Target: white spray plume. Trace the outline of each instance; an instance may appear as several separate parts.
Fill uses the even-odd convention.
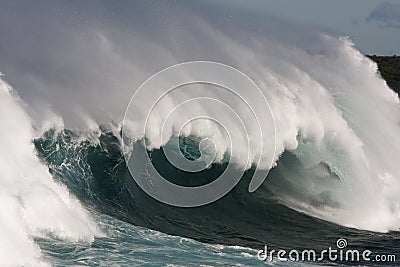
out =
[[[75,197],[71,195],[64,186],[54,181],[47,168],[39,160],[36,155],[34,146],[32,142],[34,132],[29,117],[21,106],[21,102],[10,86],[0,79],[0,115],[3,131],[0,140],[1,151],[0,156],[0,246],[0,266],[27,266],[46,265],[40,260],[41,252],[32,237],[50,234],[59,238],[63,238],[74,241],[83,240],[89,242],[93,240],[96,234],[101,234],[96,225],[90,218],[86,211]]]

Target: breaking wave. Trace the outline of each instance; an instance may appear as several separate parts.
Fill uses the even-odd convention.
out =
[[[225,111],[197,100],[182,109],[169,124],[164,124],[168,114],[187,99],[197,99],[199,90],[210,98],[223,100],[240,109],[242,104],[237,98],[222,97],[220,90],[208,85],[197,85],[188,90],[177,92],[175,96],[168,95],[153,112],[147,124],[149,131],[143,133],[138,126],[148,110],[139,111],[129,120],[130,132],[124,137],[120,123],[99,125],[90,120],[92,130],[68,130],[52,121],[39,132],[40,127],[34,128],[25,106],[8,84],[0,82],[0,113],[3,131],[0,141],[3,149],[0,155],[1,209],[0,229],[1,233],[0,251],[19,260],[18,264],[25,265],[36,259],[40,264],[41,251],[33,239],[42,236],[55,236],[62,239],[91,241],[102,234],[90,216],[90,209],[99,210],[117,218],[135,224],[212,243],[225,243],[255,246],[270,238],[285,246],[293,240],[293,232],[287,232],[286,238],[282,238],[282,229],[275,224],[295,220],[304,227],[311,222],[324,226],[326,222],[335,234],[340,230],[339,225],[357,229],[380,232],[397,231],[400,226],[400,171],[397,160],[400,150],[400,109],[398,96],[391,91],[379,75],[376,64],[360,54],[347,38],[336,38],[321,33],[318,38],[321,46],[326,48],[321,52],[275,46],[273,65],[268,64],[268,58],[257,60],[257,64],[243,66],[243,71],[250,73],[268,101],[275,125],[274,138],[275,152],[271,163],[261,159],[270,158],[271,149],[259,149],[271,135],[251,136],[260,130],[247,114],[241,118],[246,125],[250,142],[248,148],[240,147],[247,142],[236,142],[237,154],[231,158],[232,149],[223,131],[208,120],[189,121],[182,130],[182,121],[201,113],[221,116],[227,129],[235,132],[237,125],[230,115],[224,115]],[[170,181],[180,185],[197,186],[206,184],[218,178],[232,160],[242,179],[229,194],[215,202],[199,209],[182,209],[159,203],[144,193],[132,179],[125,161],[122,140],[127,137],[131,138],[133,146],[143,146],[157,171]],[[202,172],[188,172],[174,167],[166,156],[165,151],[170,146],[191,161],[201,158],[203,150],[201,143],[203,139],[211,140],[214,156]],[[246,192],[251,178],[258,168],[270,171],[266,180],[255,193]],[[250,105],[261,121],[267,117],[262,111],[267,109],[256,102]],[[237,95],[252,99],[256,97],[246,87],[240,87]],[[143,94],[143,106],[146,107],[147,94],[160,95],[158,90]],[[308,239],[323,243],[321,238],[309,233]],[[168,132],[165,139],[158,138],[163,131]],[[10,264],[3,256],[1,264]],[[349,235],[354,234],[351,229],[347,229]],[[183,71],[180,75],[191,75]],[[260,233],[254,233],[255,227]]]
[[[47,166],[41,162],[37,156],[32,140],[34,133],[30,119],[23,108],[23,104],[11,87],[4,82],[0,80],[0,112],[3,134],[0,139],[2,150],[0,154],[1,167],[0,172],[0,179],[1,187],[0,191],[1,207],[0,231],[1,235],[0,250],[3,255],[0,259],[0,264],[5,266],[16,265],[24,265],[45,264],[40,260],[41,256],[40,248],[33,242],[33,237],[48,236],[53,236],[70,240],[84,240],[89,241],[93,240],[95,235],[101,235],[100,231],[90,217],[88,212],[68,190],[65,186],[55,181],[49,172]]]

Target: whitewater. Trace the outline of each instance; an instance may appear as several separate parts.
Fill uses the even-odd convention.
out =
[[[138,265],[146,263],[185,265],[264,265],[255,258],[257,252],[267,241],[282,247],[299,248],[306,243],[309,247],[324,248],[341,236],[347,236],[356,248],[367,246],[377,251],[398,251],[400,220],[400,171],[398,161],[400,149],[400,103],[398,95],[390,89],[380,75],[376,64],[362,54],[348,37],[271,21],[261,29],[251,23],[240,29],[173,9],[180,22],[168,17],[162,18],[180,31],[163,31],[156,27],[147,30],[145,21],[134,21],[144,27],[134,35],[113,31],[119,27],[86,24],[78,31],[74,22],[67,23],[64,34],[72,38],[53,42],[65,42],[71,57],[67,60],[56,50],[47,59],[57,66],[49,79],[16,71],[19,67],[8,62],[0,81],[0,119],[2,127],[0,161],[0,266],[67,265]],[[215,181],[232,162],[231,174],[237,175],[237,184],[227,195],[208,205],[196,208],[181,208],[160,203],[144,192],[135,182],[126,161],[126,144],[130,153],[135,154],[133,146],[142,147],[157,171],[178,185],[197,186]],[[129,101],[141,84],[152,75],[176,64],[197,61],[214,61],[243,72],[257,85],[266,101],[259,97],[259,91],[239,83],[235,95],[214,84],[197,84],[178,87],[154,103],[169,87],[171,76],[159,80],[157,86],[140,94],[133,113],[129,113]],[[172,153],[182,154],[191,162],[204,159],[202,172],[185,172],[170,162]],[[248,191],[255,168],[268,172],[265,182],[253,192]],[[180,69],[177,77],[196,80],[199,73],[189,69]],[[277,26],[288,35],[283,37],[275,30]],[[189,17],[194,21],[190,26],[182,22]],[[155,18],[155,26],[165,23]],[[218,120],[195,119],[201,116]],[[140,128],[147,117],[146,129]],[[163,46],[158,45],[163,38],[167,39]],[[214,78],[229,80],[230,76],[219,77]]]
[[[1,251],[2,256],[0,262],[2,266],[17,265],[32,265],[41,263],[41,255],[39,247],[33,242],[32,237],[50,235],[74,241],[81,240],[92,241],[95,234],[102,235],[96,224],[90,218],[88,213],[74,196],[70,194],[67,188],[63,185],[54,181],[46,166],[37,157],[33,143],[34,130],[29,117],[23,108],[21,101],[11,87],[2,80],[0,84],[1,104],[1,121],[6,133],[1,139],[2,152],[1,157],[2,166],[1,171]]]

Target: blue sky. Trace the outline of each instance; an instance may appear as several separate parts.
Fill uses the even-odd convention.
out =
[[[400,1],[398,0],[302,0],[255,0],[249,1],[229,0],[225,0],[225,5],[234,5],[241,9],[260,14],[263,16],[272,16],[280,19],[322,28],[327,31],[331,31],[350,36],[360,50],[367,54],[389,55],[394,54],[400,54]]]

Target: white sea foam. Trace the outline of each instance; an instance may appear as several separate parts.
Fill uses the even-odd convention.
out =
[[[75,241],[84,241],[91,242],[96,234],[101,234],[96,225],[90,218],[87,212],[76,198],[72,196],[64,186],[54,181],[47,168],[37,158],[32,140],[33,136],[33,131],[30,119],[23,108],[23,104],[9,85],[0,79],[0,120],[3,128],[0,140],[1,151],[0,158],[0,266],[16,266],[47,265],[40,260],[41,254],[40,248],[36,245],[32,238],[36,236],[45,236],[49,234],[56,237]]]

